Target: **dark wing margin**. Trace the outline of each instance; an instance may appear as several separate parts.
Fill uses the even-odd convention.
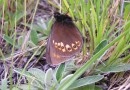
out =
[[[46,59],[47,63],[51,64],[52,62],[51,63],[50,51],[50,35],[47,41],[46,52]]]

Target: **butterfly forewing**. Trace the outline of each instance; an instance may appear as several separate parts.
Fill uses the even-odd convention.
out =
[[[63,22],[55,21],[51,29],[52,29],[47,44],[47,50],[46,54],[47,62],[52,64],[54,65],[64,62],[71,57],[80,52],[83,44],[83,41],[82,36],[78,29],[74,24],[73,22],[65,22],[65,23]]]

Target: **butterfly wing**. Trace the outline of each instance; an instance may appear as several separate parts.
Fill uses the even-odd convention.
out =
[[[55,22],[52,27],[51,33],[47,43],[47,50],[46,54],[47,62],[56,65],[54,64],[58,64],[64,62],[69,58],[75,55],[75,54],[80,52],[82,47],[83,43],[82,35],[81,34],[77,28],[73,23],[65,24],[67,23],[62,24],[64,23]]]

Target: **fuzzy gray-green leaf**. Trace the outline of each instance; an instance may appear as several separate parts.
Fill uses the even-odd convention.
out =
[[[70,89],[78,88],[79,87],[87,85],[92,84],[101,80],[101,78],[102,80],[104,76],[102,75],[92,75],[94,76],[90,76],[79,79],[74,82],[69,88]]]
[[[64,62],[63,64],[61,64],[57,70],[56,74],[56,78],[58,82],[61,78],[62,78],[65,67],[65,66]]]

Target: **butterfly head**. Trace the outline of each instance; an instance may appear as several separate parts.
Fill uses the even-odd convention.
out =
[[[61,22],[68,22],[66,23],[71,22],[72,22],[72,18],[67,15],[63,14],[58,13],[60,12],[55,12],[54,15],[54,19],[55,17],[56,21]]]

